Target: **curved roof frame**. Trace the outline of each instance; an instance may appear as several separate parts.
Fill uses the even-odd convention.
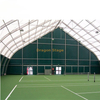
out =
[[[17,20],[11,20],[6,23],[7,26],[11,24],[16,21],[19,21]],[[5,28],[5,24],[3,24],[0,28],[0,30],[4,28]]]
[[[83,39],[83,37],[77,32],[71,28],[63,22],[66,26],[79,36]],[[92,44],[93,43],[89,43],[85,38],[84,41],[85,41],[91,45],[95,48]],[[97,48],[96,48],[97,50],[99,49]]]
[[[79,41],[86,47],[91,51],[94,52],[94,53],[100,61],[100,29],[97,28],[100,28],[100,23],[99,26],[95,26],[93,23],[95,22],[95,20],[90,22],[87,20],[84,21],[88,22],[87,21],[89,22],[83,27],[80,25],[83,21],[83,20],[78,23],[74,22],[76,21],[71,20],[67,25],[64,21],[62,22],[65,26],[64,27],[62,24],[61,28],[63,26],[63,28],[66,32],[78,41]],[[88,30],[86,29],[89,25],[90,27],[90,25],[94,27],[93,28],[89,30],[88,28]],[[73,27],[70,25],[68,24],[73,23],[74,23],[74,27]],[[80,28],[78,29],[74,28],[76,27]],[[93,36],[92,34],[93,32]],[[91,40],[93,41],[90,41]]]
[[[54,30],[58,27],[60,27],[71,36],[78,41],[82,42],[80,43],[82,44],[94,53],[100,61],[100,21],[96,20],[91,21],[87,20],[82,20],[78,21],[72,20],[27,20],[29,21],[14,20],[6,21],[2,20],[3,25],[0,26],[0,48],[1,46],[0,54],[1,54],[9,58],[11,58],[14,53],[25,46],[36,40],[40,38],[46,34]]]
[[[5,57],[11,58],[12,55],[18,50],[23,47],[27,45],[31,42],[35,41],[36,39],[40,38],[41,35],[41,37],[45,34],[46,34],[51,31],[54,30],[54,29],[59,22],[59,20],[55,21],[49,20],[42,21],[42,23],[40,24],[38,24],[38,20],[33,21],[29,21],[28,23],[21,26],[20,25],[18,20],[18,28],[15,29],[10,32],[5,22],[3,21],[6,28],[7,28],[8,34],[7,34],[1,39],[1,43],[4,44],[4,45],[1,50],[1,55],[5,49],[6,47],[8,50],[3,54],[8,56]],[[3,42],[6,38],[7,41],[7,37],[10,35],[12,39],[8,42],[6,44]],[[11,35],[15,32],[18,31],[19,31],[19,35],[14,38],[14,37]],[[36,22],[35,21],[37,21],[36,25],[34,27],[30,28],[30,23]],[[21,33],[22,28],[27,27],[27,25],[29,29],[22,33],[22,31]],[[24,35],[25,35],[28,34],[28,37],[24,37]],[[30,34],[31,30],[32,31],[35,30],[34,32]],[[11,47],[8,47],[10,43],[11,44],[13,44],[9,46]],[[16,41],[18,38],[19,40],[16,42]],[[46,24],[48,23],[48,25],[44,25]],[[39,29],[37,28],[42,27]],[[26,40],[27,38],[27,42]],[[21,45],[18,45],[19,44]],[[9,50],[9,53],[8,51]]]

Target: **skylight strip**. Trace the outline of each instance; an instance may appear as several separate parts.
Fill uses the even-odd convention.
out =
[[[77,27],[77,25],[76,24],[73,28],[74,31],[75,27]],[[77,24],[79,24],[84,20],[82,20]],[[68,33],[70,33],[72,31],[70,30]],[[74,33],[73,37],[75,35]],[[71,21],[72,23],[72,20]],[[80,31],[81,31],[81,30],[80,29]]]
[[[31,36],[42,30],[40,30],[32,34]],[[50,24],[50,26],[58,21],[56,21]],[[36,38],[36,36],[34,36],[33,38]],[[20,43],[21,41],[17,42],[17,43]],[[23,39],[25,40],[27,37]],[[13,50],[17,48],[13,48]],[[38,34],[38,37],[40,34]],[[18,46],[21,46],[22,44]],[[11,48],[15,45],[12,46]],[[25,41],[26,43],[27,41]],[[42,33],[41,33],[42,34]],[[30,40],[31,41],[31,40]],[[24,45],[24,44],[23,44]]]
[[[17,48],[18,48],[16,43],[11,34],[10,33],[10,32],[4,20],[3,19],[4,24],[5,24],[8,31],[9,35],[11,35],[12,39],[14,42]]]
[[[92,36],[92,35],[79,25],[77,25],[81,28],[88,34],[93,38],[98,41],[95,37]],[[74,20],[73,22],[77,24]],[[91,24],[92,24],[92,23],[91,22]]]
[[[84,38],[78,34],[76,31],[71,28],[66,24],[63,22],[63,24],[65,24],[68,28],[72,29],[72,31],[79,35],[81,38]],[[83,39],[86,41],[91,45],[98,50],[98,48],[97,48],[86,40],[87,39]]]
[[[30,42],[33,42],[33,40],[35,41],[35,40],[37,40],[38,38],[35,38],[35,35],[34,38],[32,38],[32,40],[30,40]],[[9,54],[9,57],[12,57],[13,55],[12,53],[11,54]],[[51,30],[53,28],[54,29],[53,25],[49,30]],[[19,45],[20,48],[24,47],[22,45]],[[44,33],[43,31],[41,34]],[[38,37],[40,34],[37,37]],[[45,34],[42,34],[45,35]],[[46,32],[46,31],[45,31]],[[50,31],[49,31],[50,32]],[[47,33],[46,33],[47,34]],[[34,38],[35,38],[35,39]]]
[[[35,30],[37,26],[21,34],[23,35],[29,32],[30,31],[34,30],[34,28]],[[13,41],[14,40],[18,39],[20,36],[15,37],[17,38],[13,38]],[[9,45],[12,41],[12,40],[10,41],[5,45]],[[4,49],[6,46],[2,48],[1,51],[4,50]],[[45,21],[48,22],[48,21],[49,20]],[[42,22],[41,25],[43,24]]]
[[[6,23],[7,26],[11,24],[16,21],[19,21],[17,20],[11,20],[7,22]],[[1,27],[0,25],[0,30],[6,27],[4,23]]]
[[[12,30],[10,33],[11,34],[17,31],[19,31],[19,28],[15,28],[17,29]],[[6,34],[4,37],[2,37],[1,41],[3,41],[9,34],[9,32],[7,33]],[[27,26],[28,23],[26,23],[20,27],[22,29]],[[30,23],[32,23],[36,21],[35,19],[35,21],[31,21]]]
[[[88,20],[85,20],[90,24],[99,32],[100,32],[100,30]]]
[[[24,41],[22,37],[21,31],[20,28],[21,30],[20,24],[18,19],[18,25],[20,33],[20,34],[22,41]]]
[[[10,50],[10,47],[9,49],[8,46],[6,44],[1,41],[5,46],[7,49],[8,48],[8,50],[12,52],[14,52]],[[4,54],[3,53],[3,51],[1,51],[1,55],[2,54],[4,55],[6,56],[6,53]]]

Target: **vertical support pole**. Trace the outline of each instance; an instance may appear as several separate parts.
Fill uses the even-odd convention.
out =
[[[71,65],[71,75],[73,72],[73,67]]]
[[[2,68],[3,62],[4,56],[2,59],[0,54],[0,63]],[[2,76],[3,74],[3,70],[0,71],[1,73]]]
[[[89,71],[88,73],[88,82],[89,80]]]
[[[29,33],[28,31],[29,35],[28,33],[29,37],[28,35],[29,39],[29,43],[30,41],[30,19],[28,23],[28,27]]]
[[[38,49],[37,51],[37,76],[38,74]],[[38,48],[38,38],[37,40],[37,50]]]
[[[94,83],[95,81],[95,71],[94,73]]]
[[[22,76],[23,74],[23,47],[22,49]]]
[[[65,35],[65,69],[64,73],[66,76],[66,32]]]
[[[44,76],[45,74],[45,65],[44,67]]]
[[[7,63],[5,73],[7,73],[8,63],[9,65],[10,60],[10,58]]]
[[[1,89],[1,77],[2,73],[1,68],[2,64],[1,66],[2,62],[1,55],[0,56],[0,91]],[[0,100],[1,100],[1,90],[0,92]]]
[[[5,70],[4,70],[6,66],[7,58],[6,58],[3,65],[2,74],[3,76],[5,74]]]
[[[53,36],[53,32],[51,32],[51,72],[52,70],[52,56],[53,58],[52,54],[54,53],[52,51],[53,47],[52,49],[53,41],[52,40]]]
[[[77,53],[78,58],[77,56],[78,62],[77,66],[78,65],[77,71],[79,75],[79,41],[78,43],[78,53],[77,51],[78,55]]]
[[[89,53],[89,71],[91,75],[91,50]]]
[[[83,73],[85,73],[85,66],[83,66]]]

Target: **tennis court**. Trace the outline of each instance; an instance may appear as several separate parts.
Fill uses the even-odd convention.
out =
[[[8,20],[4,19],[0,21],[0,76],[1,74],[0,80],[0,84],[1,91],[0,96],[1,100],[100,100],[100,28],[99,30],[100,24],[100,20],[77,20],[71,19],[73,20],[61,19],[56,20],[51,19],[46,20],[38,19],[22,20],[18,19],[14,20]]]
[[[88,75],[54,75],[9,75],[5,76],[2,76],[1,79],[2,84],[1,87],[2,88],[1,95],[1,100],[100,100],[100,75],[96,75],[95,78],[95,83],[94,80],[94,75],[89,75],[89,82],[88,79]]]

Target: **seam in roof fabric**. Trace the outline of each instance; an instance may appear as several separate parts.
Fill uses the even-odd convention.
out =
[[[81,42],[81,44],[88,48],[90,50],[97,56],[98,60],[100,60],[100,20],[91,20],[93,21],[87,20],[12,20],[8,21],[4,20],[0,20],[0,53],[1,54],[8,58],[11,58],[14,54],[15,52],[38,39],[50,32],[54,30],[58,27],[62,28],[62,29],[75,39],[80,42]]]

